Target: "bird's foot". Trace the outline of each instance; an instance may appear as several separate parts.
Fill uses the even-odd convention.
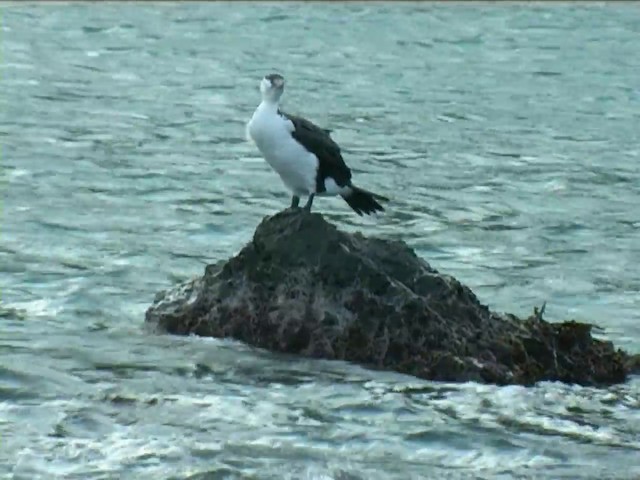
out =
[[[292,209],[297,208],[299,207],[300,197],[295,195],[291,197],[293,198],[292,199],[290,208]]]
[[[311,212],[311,208],[314,198],[315,194],[311,193],[313,194],[310,194],[306,203],[302,209],[309,213]]]

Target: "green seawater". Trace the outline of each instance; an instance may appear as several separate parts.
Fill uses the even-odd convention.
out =
[[[492,309],[526,315],[546,300],[548,320],[573,318],[600,324],[603,337],[628,350],[640,352],[640,9],[632,3],[218,3],[10,3],[1,4],[0,149],[0,478],[5,479],[522,479],[640,479],[640,378],[605,390],[543,382],[534,388],[439,384],[342,363],[284,358],[228,341],[153,335],[144,329],[144,313],[157,291],[202,273],[205,265],[235,254],[250,238],[260,219],[289,205],[289,194],[245,137],[245,125],[259,101],[258,83],[264,74],[278,71],[287,78],[284,107],[332,130],[359,184],[393,199],[384,215],[374,219],[357,217],[341,199],[318,198],[313,207],[342,229],[404,240],[433,266],[462,280]]]

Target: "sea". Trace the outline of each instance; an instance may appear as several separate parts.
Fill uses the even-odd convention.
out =
[[[145,329],[144,315],[157,292],[204,273],[205,265],[234,256],[250,239],[260,220],[289,206],[290,195],[245,135],[245,125],[260,101],[259,84],[264,75],[277,72],[287,79],[282,107],[331,130],[358,185],[391,198],[383,215],[359,218],[340,198],[316,198],[313,209],[345,231],[405,241],[433,267],[464,282],[494,311],[526,316],[545,302],[547,321],[576,320],[598,324],[597,336],[635,354],[640,350],[640,7],[632,2],[2,2],[0,12],[0,479],[32,480],[191,479],[437,480],[480,479],[640,479],[640,377],[606,389],[544,382],[533,387],[438,383],[342,362],[278,356],[228,339],[169,336]]]

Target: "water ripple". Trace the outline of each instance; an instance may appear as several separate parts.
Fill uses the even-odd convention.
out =
[[[315,207],[344,229],[404,239],[437,268],[459,277],[493,308],[524,314],[546,299],[549,318],[576,318],[601,325],[605,336],[625,348],[640,351],[638,214],[640,198],[636,54],[638,10],[625,5],[533,5],[509,9],[425,4],[228,5],[221,2],[161,5],[103,5],[7,6],[3,11],[3,91],[1,112],[3,217],[0,239],[2,338],[0,342],[0,473],[19,478],[307,478],[312,479],[629,478],[639,477],[640,385],[637,380],[605,391],[546,383],[533,388],[435,384],[340,363],[294,359],[219,340],[157,337],[144,332],[143,313],[158,290],[201,273],[206,264],[230,256],[248,241],[261,218],[288,205],[287,193],[244,136],[244,125],[258,102],[257,79],[275,69],[288,77],[285,107],[332,129],[359,183],[394,199],[385,215],[375,219],[355,217],[340,199],[320,199]]]

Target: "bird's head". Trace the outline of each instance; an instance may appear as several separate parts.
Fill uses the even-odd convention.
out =
[[[284,86],[285,82],[284,78],[280,75],[276,73],[271,74],[267,75],[262,79],[260,86],[260,90],[262,95],[263,100],[268,101],[274,102],[278,102],[284,90]]]

